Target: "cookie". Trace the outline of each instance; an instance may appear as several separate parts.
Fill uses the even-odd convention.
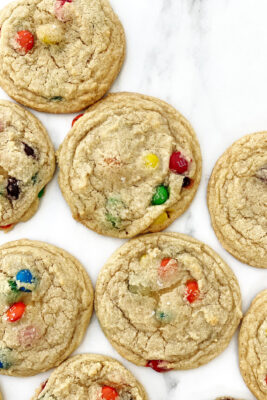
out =
[[[93,291],[90,279],[81,264],[72,256],[64,250],[42,242],[26,240],[21,240],[8,243],[0,247],[0,262],[1,266],[0,279],[0,303],[1,309],[0,336],[0,373],[5,375],[22,376],[30,376],[47,370],[58,365],[68,357],[79,345],[85,333],[91,317],[93,305]]]
[[[53,146],[45,129],[38,119],[32,114],[23,108],[13,103],[0,100],[0,229],[7,231],[19,222],[26,221],[34,215],[39,205],[39,201],[43,194],[43,189],[53,176],[55,168],[55,158]]]
[[[142,232],[159,231],[165,228],[188,208],[197,190],[201,176],[201,157],[199,145],[192,127],[179,112],[164,102],[155,98],[132,93],[116,93],[109,96],[92,107],[76,122],[61,146],[58,159],[60,168],[59,183],[63,194],[71,209],[74,218],[89,228],[101,234],[121,238],[130,238]]]
[[[238,400],[231,397],[221,397],[216,399],[217,400]]]
[[[55,113],[68,113],[80,110],[94,103],[106,93],[119,73],[125,56],[125,40],[123,27],[112,9],[108,0],[19,0],[5,7],[0,14],[1,37],[0,42],[0,85],[12,98],[25,105],[40,111]]]
[[[208,191],[208,205],[213,227],[217,236],[224,248],[239,260],[252,266],[260,268],[267,268],[267,152],[267,132],[260,132],[243,137],[232,145],[220,158],[217,162],[214,168],[209,182]]]
[[[32,400],[66,400],[81,400],[85,399],[92,400],[100,399],[109,400],[147,400],[147,396],[143,387],[125,367],[120,363],[112,358],[96,354],[84,354],[73,357],[66,361],[52,373],[48,381],[41,385],[40,389],[36,393]]]
[[[259,293],[253,301],[250,308],[244,318],[241,327],[239,338],[239,360],[241,373],[245,382],[248,387],[258,400],[267,400],[267,290],[262,291],[264,292]]]
[[[137,365],[150,367],[159,372],[175,369],[188,369],[195,368],[207,363],[221,353],[228,345],[241,319],[241,298],[239,286],[235,276],[226,263],[208,246],[191,237],[175,233],[163,233],[141,236],[126,243],[109,259],[101,271],[97,281],[95,297],[95,309],[103,331],[111,343],[122,356]]]

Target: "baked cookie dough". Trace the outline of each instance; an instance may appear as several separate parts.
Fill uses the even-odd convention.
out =
[[[221,243],[228,252],[241,261],[255,267],[263,268],[267,268],[267,132],[261,132],[248,135],[235,142],[220,158],[217,162],[214,168],[209,182],[208,191],[208,203],[212,224],[216,234]]]
[[[147,400],[147,396],[143,387],[125,367],[120,363],[112,358],[96,354],[84,354],[73,357],[66,361],[52,373],[48,381],[43,384],[31,400],[66,400],[82,400],[86,399],[91,400],[101,399],[106,400]]]
[[[100,99],[108,90],[120,71],[125,55],[125,39],[123,27],[112,9],[108,0],[20,0],[12,3],[4,8],[0,13],[1,36],[0,41],[0,85],[12,98],[25,105],[40,111],[55,113],[69,113],[83,109]]]
[[[43,189],[47,183],[51,180],[55,169],[55,158],[53,146],[45,129],[38,119],[32,114],[23,108],[11,102],[0,100],[0,229],[7,231],[19,222],[26,221],[34,215],[37,210],[39,204],[39,200],[43,193]]]
[[[0,303],[1,311],[0,334],[0,373],[5,375],[22,376],[29,376],[45,371],[62,363],[79,345],[83,338],[91,317],[93,306],[93,291],[90,279],[81,264],[72,256],[64,250],[42,242],[26,240],[20,240],[8,243],[0,247],[0,262],[1,266],[0,279]]]
[[[217,400],[238,400],[231,397],[221,397],[216,399]]]
[[[142,232],[159,231],[165,228],[188,208],[197,190],[201,176],[201,154],[196,136],[191,126],[179,112],[164,102],[155,98],[133,93],[116,93],[109,96],[92,107],[80,118],[76,122],[61,146],[58,156],[60,169],[59,182],[63,194],[71,209],[74,218],[89,228],[101,234],[121,238],[130,238]]]
[[[208,246],[188,236],[175,233],[164,233],[141,236],[126,243],[110,258],[99,274],[96,287],[95,306],[96,312],[103,331],[111,343],[122,356],[137,365],[150,367],[159,372],[175,369],[191,369],[205,364],[220,354],[228,345],[241,319],[241,298],[239,286],[235,276],[226,263]]]
[[[248,387],[258,400],[267,400],[267,290],[262,291],[264,292],[259,293],[253,301],[250,308],[244,318],[241,327],[239,338],[239,357],[241,373],[245,382]]]

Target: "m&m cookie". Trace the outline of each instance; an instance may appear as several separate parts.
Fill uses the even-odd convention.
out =
[[[164,102],[155,98],[132,93],[119,93],[110,95],[90,108],[85,114],[74,120],[73,127],[61,146],[58,155],[60,169],[59,182],[63,194],[71,209],[74,218],[89,228],[101,234],[121,238],[130,238],[142,232],[159,231],[165,228],[187,209],[195,196],[201,177],[201,159],[200,148],[195,134],[189,122],[176,110]]]
[[[228,345],[239,324],[242,315],[240,290],[236,277],[226,263],[208,246],[188,236],[175,233],[159,233],[141,236],[126,243],[114,253],[100,272],[97,282],[95,297],[95,309],[103,331],[116,350],[124,357],[135,364],[151,368],[157,372],[162,373],[175,369],[179,370],[195,368],[205,364],[220,354]]]
[[[82,400],[86,399],[91,400],[148,400],[147,396],[143,387],[125,367],[120,363],[112,358],[96,354],[82,354],[69,359],[65,362],[53,372],[49,379],[40,386],[32,400],[50,400],[54,399],[61,400]]]
[[[68,113],[81,110],[99,100],[108,90],[120,71],[125,55],[125,38],[123,28],[118,18],[113,11],[108,0],[18,0],[5,7],[0,13],[0,26],[1,30],[0,45],[0,85],[12,98],[25,105],[38,110],[53,113]]]
[[[27,240],[20,240],[8,243],[0,247],[0,261],[1,265],[0,280],[0,306],[1,310],[0,333],[0,374],[19,376],[30,376],[49,369],[58,365],[68,357],[79,345],[83,338],[91,317],[93,305],[93,291],[90,279],[81,264],[72,256],[64,250],[45,243]]]
[[[262,268],[267,268],[267,156],[267,132],[261,132],[244,136],[227,149],[217,162],[210,178],[208,189],[208,205],[212,223],[215,232],[222,245],[228,251],[235,257],[241,261],[255,267]]]
[[[42,192],[47,183],[51,180],[55,169],[55,158],[53,146],[45,129],[39,120],[32,114],[23,108],[13,103],[0,100],[0,231],[6,232],[19,222],[26,221],[34,215],[37,210]]]
[[[264,290],[256,296],[243,320],[239,336],[239,360],[241,373],[245,382],[248,387],[258,400],[266,400],[267,396],[267,290]]]

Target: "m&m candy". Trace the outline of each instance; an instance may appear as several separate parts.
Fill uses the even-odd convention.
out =
[[[34,37],[32,33],[26,30],[18,31],[15,39],[17,43],[19,46],[19,52],[23,54],[24,55],[26,54],[33,48],[34,44]]]
[[[151,360],[147,362],[146,367],[150,367],[151,368],[157,372],[166,372],[171,370],[171,369],[167,367],[167,362],[162,360]]]
[[[189,166],[188,162],[185,158],[181,153],[182,152],[175,152],[171,155],[169,163],[169,167],[171,171],[178,174],[182,174],[186,172],[187,171]]]
[[[198,285],[198,282],[194,280],[189,280],[186,284],[186,298],[187,300],[190,304],[196,301],[199,297],[200,293]]]
[[[117,391],[113,388],[109,386],[103,386],[102,389],[102,399],[107,400],[115,400],[118,396],[118,395]]]
[[[24,303],[20,302],[14,304],[7,310],[6,315],[6,317],[9,322],[15,322],[21,319],[26,309],[26,305]]]
[[[19,283],[31,284],[34,283],[34,279],[35,280],[30,270],[28,269],[22,269],[24,270],[20,270],[16,275],[16,281]],[[31,292],[31,290],[23,286],[20,286],[19,289],[20,291],[27,292]]]
[[[159,205],[163,204],[168,200],[169,196],[169,191],[167,187],[163,185],[159,185],[156,189],[155,193],[152,198],[151,204],[154,205]]]

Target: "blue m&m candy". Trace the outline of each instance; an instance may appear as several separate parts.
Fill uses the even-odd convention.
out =
[[[30,284],[34,283],[35,279],[32,274],[30,270],[29,269],[25,269],[19,271],[16,276],[16,281],[20,283]],[[20,286],[19,289],[21,291],[26,292],[30,292],[32,291],[22,286]]]

